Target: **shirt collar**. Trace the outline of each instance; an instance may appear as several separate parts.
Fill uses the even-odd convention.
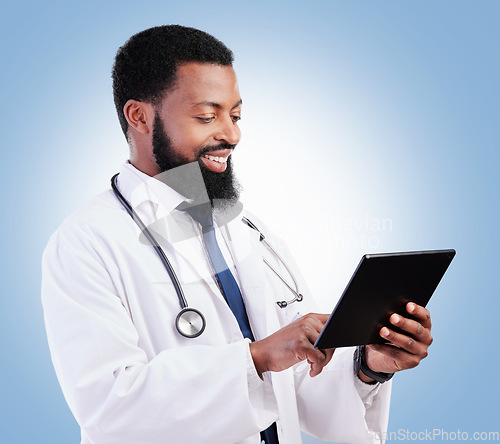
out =
[[[140,208],[144,211],[148,206],[155,213],[156,217],[161,217],[171,213],[177,206],[188,199],[164,183],[142,172],[135,167],[128,161],[122,165],[118,179],[120,191],[132,206],[136,210]]]

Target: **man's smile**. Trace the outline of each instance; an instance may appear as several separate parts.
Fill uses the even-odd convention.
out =
[[[202,154],[200,157],[200,159],[205,167],[212,171],[217,173],[221,173],[225,171],[227,167],[227,161],[232,152],[232,149],[221,149]]]

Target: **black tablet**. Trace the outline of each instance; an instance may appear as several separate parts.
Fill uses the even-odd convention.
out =
[[[432,250],[426,251],[379,254],[368,254],[363,256],[344,292],[315,343],[316,350],[387,342],[379,334],[380,328],[385,325],[398,332],[398,329],[389,322],[389,317],[395,312],[411,319],[404,306],[411,301],[423,306],[427,304],[456,253],[455,250]]]

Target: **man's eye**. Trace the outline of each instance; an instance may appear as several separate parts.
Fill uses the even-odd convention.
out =
[[[197,119],[205,123],[209,123],[211,122],[216,118],[212,116],[213,117],[197,117]]]
[[[240,116],[231,116],[232,119],[235,124],[237,122],[242,119],[241,118]]]

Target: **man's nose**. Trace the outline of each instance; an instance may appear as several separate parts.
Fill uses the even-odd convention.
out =
[[[238,127],[233,121],[230,117],[220,122],[220,126],[214,136],[215,140],[228,143],[228,144],[235,145],[239,142],[241,135],[240,129]]]

